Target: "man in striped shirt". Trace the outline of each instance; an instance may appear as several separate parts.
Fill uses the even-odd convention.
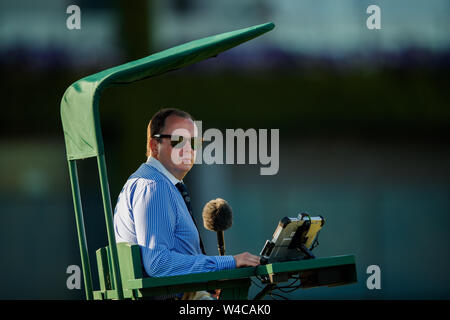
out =
[[[192,167],[195,160],[195,151],[199,144],[196,127],[192,116],[185,112],[177,109],[163,109],[154,115],[148,126],[147,133],[147,162],[141,165],[136,172],[131,175],[125,184],[119,196],[114,215],[114,224],[116,241],[138,244],[140,246],[144,269],[149,276],[156,277],[176,275],[223,270],[241,267],[254,266],[259,265],[259,257],[246,252],[233,256],[209,256],[205,255],[197,227],[191,215],[189,199],[186,188],[182,180]]]

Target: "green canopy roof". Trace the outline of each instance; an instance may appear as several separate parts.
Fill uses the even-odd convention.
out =
[[[66,146],[68,160],[82,159],[97,156],[104,153],[98,109],[101,92],[106,88],[114,85],[130,83],[178,69],[214,56],[273,29],[273,22],[251,27],[204,38],[183,44],[119,66],[88,76],[73,83],[65,92],[61,102],[61,115]]]

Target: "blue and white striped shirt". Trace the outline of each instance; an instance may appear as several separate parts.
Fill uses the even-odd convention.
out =
[[[145,270],[149,276],[156,277],[176,275],[232,269],[236,267],[233,256],[206,256],[201,253],[198,232],[182,197],[175,185],[179,181],[165,169],[161,163],[154,158],[150,157],[147,163],[142,164],[136,172],[129,177],[119,196],[114,215],[114,225],[116,242],[126,242],[140,245],[141,253]]]

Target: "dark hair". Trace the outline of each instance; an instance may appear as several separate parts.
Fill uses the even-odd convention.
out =
[[[149,123],[147,129],[147,152],[146,154],[148,158],[151,154],[150,141],[154,135],[162,133],[163,129],[164,129],[165,123],[166,118],[172,115],[175,115],[179,117],[190,119],[194,120],[194,118],[188,113],[179,109],[173,108],[164,108],[155,113]]]

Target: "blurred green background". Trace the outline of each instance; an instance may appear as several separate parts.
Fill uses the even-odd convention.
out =
[[[163,106],[179,107],[190,112],[207,128],[280,129],[280,169],[276,176],[259,175],[260,165],[197,165],[185,179],[192,192],[196,218],[201,222],[201,210],[206,202],[217,197],[225,198],[234,209],[234,226],[225,233],[228,254],[246,251],[258,254],[281,218],[304,212],[323,215],[327,221],[315,252],[320,257],[344,254],[356,254],[358,284],[339,287],[302,290],[286,295],[294,299],[450,299],[449,229],[450,225],[450,154],[447,134],[450,126],[450,36],[450,4],[446,0],[418,1],[298,1],[294,0],[192,1],[38,1],[22,0],[0,2],[0,59],[2,103],[0,124],[0,299],[77,299],[85,297],[82,290],[69,290],[66,285],[68,265],[81,265],[59,109],[60,100],[67,86],[82,77],[184,42],[273,20],[277,27],[270,33],[207,61],[162,76],[107,90],[102,97],[100,110],[113,206],[126,179],[145,159],[146,127],[153,113]],[[90,158],[78,164],[92,270],[96,270],[94,250],[107,244],[96,162]],[[75,3],[81,8],[81,30],[68,30],[66,7]],[[368,30],[366,9],[372,3],[381,7],[381,30]],[[374,264],[381,268],[381,290],[368,290],[366,268]],[[215,234],[201,228],[207,253],[217,255]],[[258,289],[251,286],[251,297]],[[94,288],[99,287],[94,273]]]

